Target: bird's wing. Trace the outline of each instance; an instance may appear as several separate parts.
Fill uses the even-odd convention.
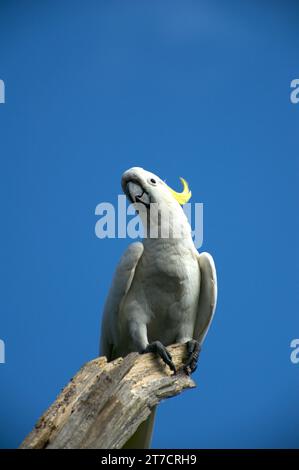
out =
[[[194,339],[198,340],[201,344],[203,342],[213,318],[216,306],[217,298],[217,279],[215,266],[213,258],[209,253],[204,252],[198,255],[198,259],[200,270],[201,279],[200,284],[200,292],[198,304],[197,315],[194,331]]]
[[[108,361],[113,359],[113,345],[115,345],[117,340],[116,336],[118,321],[118,314],[121,302],[127,293],[131,285],[134,275],[136,267],[144,249],[142,242],[136,242],[129,245],[127,249],[121,258],[114,275],[113,279],[104,308],[100,344],[100,354],[107,357]]]

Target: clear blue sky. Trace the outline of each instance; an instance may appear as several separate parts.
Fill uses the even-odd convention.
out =
[[[154,172],[176,188],[182,174],[192,186],[193,201],[204,202],[204,250],[212,252],[218,268],[219,302],[215,319],[204,346],[196,377],[198,388],[160,405],[153,443],[154,447],[299,447],[299,366],[290,362],[290,340],[299,337],[298,290],[298,144],[299,105],[290,104],[290,81],[299,77],[299,7],[296,1],[108,1],[0,1],[0,77],[6,83],[6,104],[0,106],[0,147],[1,261],[0,336],[6,343],[6,364],[0,366],[0,447],[16,447],[62,388],[83,363],[97,355],[101,311],[114,269],[129,240],[99,240],[94,236],[95,208],[100,201],[115,202],[120,190],[120,176],[124,170],[136,164]]]

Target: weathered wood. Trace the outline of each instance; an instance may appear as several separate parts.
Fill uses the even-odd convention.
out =
[[[181,370],[174,376],[169,369],[161,360],[152,354],[139,355],[138,353],[132,353],[127,356],[108,363],[105,357],[97,358],[85,364],[77,374],[63,390],[56,400],[38,421],[33,430],[25,439],[20,448],[97,448],[116,449],[121,448],[134,433],[138,427],[149,415],[154,406],[164,399],[177,395],[185,389],[195,387],[194,381]],[[169,348],[176,366],[180,370],[185,354],[185,345],[174,345]]]

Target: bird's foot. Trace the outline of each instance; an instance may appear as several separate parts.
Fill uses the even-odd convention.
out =
[[[171,355],[164,345],[159,341],[154,341],[147,346],[142,353],[146,353],[151,352],[156,354],[160,356],[164,363],[168,365],[172,371],[176,374],[176,368],[172,360],[172,356]]]
[[[201,346],[199,342],[195,340],[191,340],[186,343],[187,347],[187,360],[183,368],[186,374],[189,375],[195,371],[197,367],[198,360],[201,349]]]

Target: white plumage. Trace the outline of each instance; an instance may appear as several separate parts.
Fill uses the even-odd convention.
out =
[[[200,347],[206,335],[215,311],[217,296],[217,285],[215,265],[211,256],[207,253],[198,253],[192,240],[190,225],[177,199],[174,192],[159,177],[139,167],[135,167],[122,174],[122,188],[137,209],[144,226],[146,236],[142,242],[131,243],[118,264],[106,302],[103,316],[101,338],[101,354],[107,356],[108,360],[127,355],[131,351],[145,352],[150,351],[156,352],[175,371],[166,346],[175,343],[186,343],[189,356],[185,371],[189,373],[195,370]],[[154,419],[150,419],[142,426],[130,443],[131,447],[148,447]],[[162,217],[149,217],[152,205],[161,213]],[[169,232],[164,239],[161,235],[163,222],[168,225]],[[155,235],[155,239],[150,236],[150,228]],[[177,226],[180,230],[178,237]]]

